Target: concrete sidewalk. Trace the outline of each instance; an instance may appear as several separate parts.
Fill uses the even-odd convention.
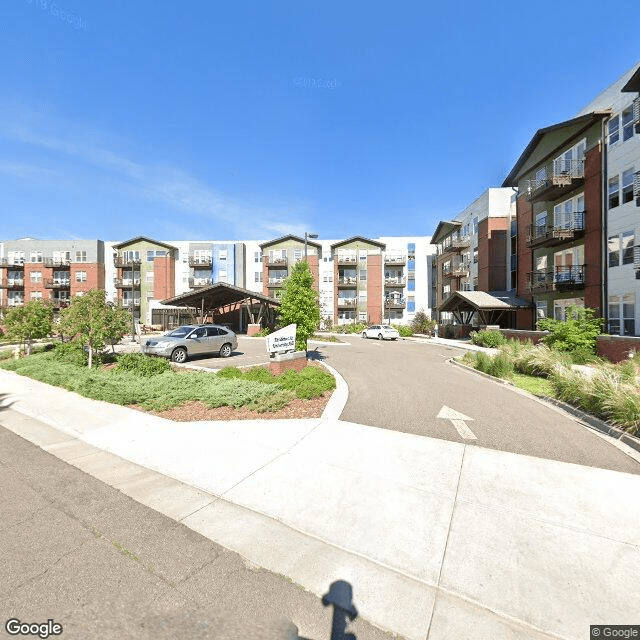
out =
[[[286,576],[320,596],[335,579],[349,580],[360,615],[382,628],[412,639],[444,640],[455,637],[484,639],[561,638],[580,640],[589,636],[589,625],[627,622],[638,611],[640,563],[640,476],[545,460],[344,422],[333,416],[315,420],[179,423],[89,399],[0,370],[0,387],[12,409],[50,425],[0,414],[2,425],[153,509],[171,517],[256,564]]]

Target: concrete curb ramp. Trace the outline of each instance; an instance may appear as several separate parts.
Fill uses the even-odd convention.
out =
[[[0,412],[2,424],[68,462],[247,558],[250,562],[285,575],[320,596],[335,579],[347,580],[353,585],[354,601],[364,619],[410,639],[446,640],[455,637],[494,640],[561,638],[580,640],[589,637],[589,625],[627,622],[638,610],[640,599],[640,476],[534,458],[329,419],[282,421],[176,423],[121,407],[96,402],[2,370],[0,380],[14,411]]]

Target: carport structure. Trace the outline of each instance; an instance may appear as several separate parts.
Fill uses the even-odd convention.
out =
[[[480,325],[497,325],[503,328],[514,328],[516,324],[516,311],[524,309],[531,309],[531,304],[521,299],[504,292],[489,293],[481,291],[455,291],[439,306],[439,311],[452,313],[454,319],[458,324],[471,325],[475,313]]]
[[[275,325],[276,311],[280,305],[280,301],[262,294],[225,283],[218,282],[214,284],[167,299],[161,301],[161,304],[190,309],[200,323],[209,322],[228,325],[233,330],[240,333],[246,332],[249,325],[256,325],[271,326]],[[171,328],[163,325],[163,329]]]

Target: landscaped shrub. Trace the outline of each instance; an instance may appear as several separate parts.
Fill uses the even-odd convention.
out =
[[[455,334],[454,335],[454,330],[452,325],[448,324],[440,325],[439,333],[439,336],[448,339],[453,339]]]
[[[72,342],[56,343],[54,348],[51,352],[51,356],[56,360],[64,363],[84,367],[86,367],[88,363],[88,355],[78,343]]]
[[[293,370],[289,370],[276,378],[277,383],[284,388],[294,391],[297,397],[303,399],[309,399],[321,396],[327,391],[335,388],[335,380],[332,375],[318,367],[312,366],[308,366],[299,373]]]
[[[500,348],[501,352],[510,357],[513,363],[515,371],[528,375],[548,377],[559,368],[568,368],[571,364],[571,357],[541,344],[535,346],[530,343],[524,345],[516,346],[515,341],[511,341]]]
[[[366,329],[368,325],[364,323],[349,323],[351,324],[340,325],[334,329],[339,333],[349,334],[360,333]]]
[[[563,351],[596,354],[597,336],[601,334],[604,322],[603,318],[596,317],[594,309],[576,306],[567,307],[565,321],[548,318],[540,319],[538,323],[538,329],[551,332],[541,340],[546,344],[558,350]]]
[[[471,342],[477,345],[486,347],[495,348],[506,343],[507,339],[502,332],[495,330],[482,330],[477,332],[473,332],[470,334]]]
[[[412,321],[411,326],[415,334],[416,333],[425,334],[431,336],[434,332],[437,323],[433,318],[428,317],[424,310],[419,310],[415,315]]]
[[[272,333],[272,329],[268,327],[265,327],[256,333],[255,336],[260,337],[265,337]]]
[[[292,390],[284,389],[271,396],[264,396],[256,400],[250,407],[251,409],[261,413],[277,411],[289,405],[296,395]]]
[[[242,377],[243,373],[239,368],[230,366],[231,367],[226,367],[216,373],[217,377],[228,379],[230,379]]]
[[[401,337],[409,337],[413,335],[413,330],[410,326],[402,325],[392,325],[399,333]]]
[[[140,353],[131,353],[127,354],[123,354],[117,357],[117,371],[130,371],[140,376],[149,377],[164,373],[171,370],[171,364],[168,359],[160,358],[156,358]]]

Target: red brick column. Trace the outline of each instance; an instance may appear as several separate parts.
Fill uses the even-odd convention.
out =
[[[382,322],[383,315],[382,311],[383,283],[383,272],[382,255],[369,255],[367,259],[367,311],[370,324],[378,324]]]

